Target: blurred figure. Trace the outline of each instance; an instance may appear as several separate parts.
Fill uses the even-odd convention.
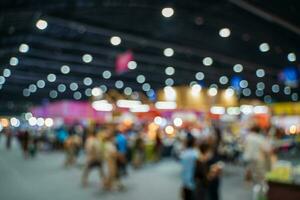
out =
[[[22,131],[20,131],[19,134],[19,139],[23,153],[24,158],[28,158],[29,154],[29,149],[30,135],[28,131],[26,130]]]
[[[264,182],[265,176],[270,167],[271,145],[267,139],[262,133],[260,128],[258,126],[254,126],[250,131],[249,135],[246,137],[245,141],[244,160],[245,160],[247,164],[246,179],[248,179],[248,181],[252,180],[255,184],[260,184]]]
[[[127,154],[128,148],[127,143],[127,139],[124,134],[118,131],[116,134],[115,139],[118,155],[117,164],[118,170],[118,174],[119,178],[125,175],[127,175]]]
[[[161,159],[162,149],[163,149],[163,145],[159,129],[158,129],[156,133],[155,140],[154,152],[155,160],[158,161]]]
[[[7,128],[5,132],[6,134],[6,149],[9,150],[11,149],[11,144],[13,135],[11,130]]]
[[[134,147],[134,151],[133,166],[136,168],[140,168],[142,165],[144,161],[145,155],[145,150],[144,141],[141,134],[138,134],[138,135],[135,142]]]
[[[97,168],[99,171],[100,178],[103,180],[104,176],[102,166],[103,153],[101,150],[101,145],[99,141],[96,136],[96,134],[94,131],[93,133],[89,135],[87,139],[85,144],[86,160],[85,165],[83,170],[82,179],[82,185],[85,186],[87,185],[88,176],[90,172],[93,168]]]
[[[198,158],[198,154],[197,150],[194,149],[194,145],[195,141],[193,137],[194,136],[191,136],[187,137],[185,148],[181,154],[180,157],[182,168],[181,176],[182,182],[182,196],[183,200],[191,200],[195,199],[195,187],[194,176],[196,164],[196,162]]]
[[[219,195],[220,177],[223,166],[214,150],[212,146],[208,143],[202,143],[199,148],[201,153],[201,155],[200,159],[198,159],[196,166],[195,172],[196,190],[196,199],[202,200],[220,200]]]
[[[70,135],[66,140],[64,144],[66,154],[65,167],[67,167],[75,164],[76,162],[77,156],[80,149],[80,147],[82,143],[82,141],[80,137],[74,134],[75,135]]]

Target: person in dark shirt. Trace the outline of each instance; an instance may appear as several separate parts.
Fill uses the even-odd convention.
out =
[[[197,162],[195,170],[196,193],[196,199],[199,200],[220,200],[219,195],[220,177],[222,169],[222,165],[221,163],[218,155],[208,143],[204,143],[199,146],[201,154],[200,158]]]

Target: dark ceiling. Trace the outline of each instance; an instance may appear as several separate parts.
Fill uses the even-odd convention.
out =
[[[270,1],[254,0],[187,0],[183,1],[109,0],[49,0],[45,1],[31,0],[0,0],[0,73],[6,68],[11,69],[11,76],[7,78],[0,91],[0,112],[11,111],[18,111],[33,103],[40,103],[49,99],[49,92],[56,89],[59,84],[64,83],[68,88],[70,83],[75,82],[79,84],[79,91],[83,94],[86,88],[103,85],[114,89],[116,80],[123,80],[125,85],[137,91],[142,91],[142,85],[136,81],[137,75],[143,74],[153,89],[164,88],[166,79],[171,77],[175,81],[174,85],[185,85],[195,80],[195,74],[200,71],[205,74],[205,80],[200,83],[207,87],[214,83],[221,88],[226,88],[231,84],[221,85],[218,79],[225,74],[229,79],[236,75],[248,81],[251,95],[246,97],[241,93],[242,98],[258,98],[264,100],[266,95],[270,95],[273,101],[291,101],[291,95],[283,92],[284,84],[278,81],[278,75],[285,66],[295,66],[299,68],[299,62],[289,62],[287,58],[288,53],[293,52],[299,56],[300,38],[300,1],[288,0],[274,0]],[[138,65],[137,69],[118,75],[114,72],[115,56],[127,50],[131,50]],[[23,90],[31,84],[36,84],[39,79],[45,80],[46,88],[39,89],[28,97],[23,97]],[[169,6],[174,8],[175,14],[170,18],[164,18],[161,14],[161,9]],[[56,99],[72,99],[74,91],[67,89],[65,93],[60,93]],[[48,21],[48,27],[44,30],[37,29],[35,25],[40,18]],[[257,82],[264,82],[266,86],[262,96],[256,96]],[[226,27],[232,31],[230,37],[226,38],[219,37],[219,30]],[[121,37],[122,43],[118,46],[111,46],[110,37],[115,35]],[[173,48],[175,52],[173,57],[164,57],[163,50],[168,47]],[[168,66],[173,66],[177,72],[172,76],[167,76],[164,69]],[[23,43],[29,44],[30,50],[26,53],[19,53],[19,46]],[[86,53],[93,55],[92,63],[84,63],[81,56]],[[203,58],[209,56],[214,60],[212,66],[204,66],[202,62]],[[259,52],[259,45],[265,42],[270,45],[270,50],[266,52]],[[59,68],[63,65],[69,65],[72,71],[66,75],[61,73]],[[244,66],[243,72],[238,74],[233,71],[233,66],[238,63]],[[255,76],[258,68],[263,68],[267,75],[261,79]],[[12,56],[19,58],[19,65],[10,67],[9,61]],[[102,72],[106,70],[110,70],[113,74],[109,80],[102,78]],[[82,81],[86,77],[93,78],[93,86],[85,86]],[[46,80],[49,73],[54,73],[57,77],[56,81],[51,83]],[[279,84],[281,92],[277,93],[272,92],[272,84]],[[293,88],[291,94],[295,93],[299,94],[299,87]]]

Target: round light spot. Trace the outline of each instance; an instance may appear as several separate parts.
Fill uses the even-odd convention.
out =
[[[227,76],[222,76],[219,78],[219,82],[224,85],[228,83],[229,80]]]
[[[138,83],[143,83],[147,80],[146,79],[144,75],[138,75],[137,78],[136,78]]]
[[[292,52],[290,53],[289,53],[287,57],[290,62],[295,62],[296,60],[296,54]]]
[[[197,72],[195,76],[196,79],[198,80],[202,80],[206,77],[205,76],[203,72]]]
[[[265,84],[263,82],[259,82],[259,84],[258,82],[256,86],[258,90],[264,90],[265,88]]]
[[[92,89],[92,95],[96,97],[102,96],[103,94],[102,88],[101,90],[99,87],[96,87]]]
[[[213,63],[213,59],[210,57],[205,57],[202,62],[203,62],[203,65],[207,66],[211,66]]]
[[[225,96],[228,97],[232,97],[234,94],[234,90],[231,88],[229,88],[225,90]]]
[[[73,98],[77,100],[78,100],[82,98],[82,94],[78,91],[76,91],[75,93],[74,91]]]
[[[245,88],[248,87],[248,81],[246,80],[241,80],[239,84],[241,88]]]
[[[87,88],[85,91],[85,95],[88,97],[92,96],[92,89],[91,88]]]
[[[46,29],[48,25],[47,21],[46,21],[42,19],[38,20],[36,23],[36,27],[41,30],[42,30]]]
[[[27,53],[29,50],[29,46],[26,44],[21,44],[19,47],[19,52],[23,53]]]
[[[101,89],[104,94],[108,89],[106,85],[101,85],[100,88]]]
[[[174,80],[172,78],[168,78],[165,80],[165,84],[168,86],[172,86],[174,84]]]
[[[110,39],[110,41],[113,46],[117,46],[121,44],[121,38],[118,36],[112,36]]]
[[[163,8],[161,12],[161,13],[164,17],[168,18],[174,15],[174,9],[170,7],[165,7],[167,8]]]
[[[216,96],[218,92],[217,88],[213,87],[212,87],[208,89],[208,95],[211,96]]]
[[[256,92],[256,96],[261,97],[264,95],[264,91],[262,90],[256,90],[255,94]]]
[[[223,28],[219,31],[219,35],[224,38],[226,38],[230,36],[231,32],[229,28]]]
[[[10,124],[14,127],[19,127],[20,125],[20,121],[16,118],[14,117],[10,119]]]
[[[53,121],[54,120],[50,118],[46,118],[45,121],[45,126],[50,127],[52,127],[54,123]]]
[[[5,78],[6,77],[0,76],[0,85],[4,84],[6,80]]]
[[[29,86],[29,90],[32,94],[33,93],[37,91],[37,88],[35,84],[30,84]]]
[[[66,85],[64,84],[59,84],[57,88],[58,91],[62,93],[66,91]]]
[[[45,81],[43,80],[38,80],[37,83],[37,87],[40,88],[44,88],[45,86]]]
[[[128,96],[132,94],[132,89],[130,87],[126,87],[124,90],[124,94]]]
[[[164,49],[164,54],[166,57],[170,57],[174,55],[174,50],[171,48],[168,48]]]
[[[260,78],[264,77],[265,75],[265,70],[263,69],[257,69],[256,72],[256,76]]]
[[[84,54],[82,57],[83,62],[88,63],[92,62],[93,58],[91,54]]]
[[[3,70],[3,76],[7,78],[11,76],[11,70],[6,68]]]
[[[291,88],[288,86],[287,85],[284,89],[284,94],[289,95],[291,94]]]
[[[197,84],[193,84],[191,87],[192,95],[194,96],[198,95],[201,91],[202,89],[201,85],[200,85],[196,83]]]
[[[109,71],[107,70],[103,72],[102,75],[104,79],[109,79],[112,75],[113,74]]]
[[[117,80],[115,83],[115,87],[119,89],[123,88],[124,86],[124,82],[120,80]]]
[[[147,92],[148,91],[152,88],[151,87],[149,83],[144,83],[142,86],[143,91]]]
[[[239,73],[243,71],[243,65],[239,64],[237,64],[233,66],[233,68],[234,72]]]
[[[174,127],[169,125],[167,126],[166,126],[165,130],[166,134],[170,134],[168,135],[173,134],[174,134],[175,129],[174,128]]]
[[[31,117],[28,121],[29,125],[32,126],[38,125],[37,124],[37,119],[35,117]]]
[[[165,74],[170,76],[174,74],[175,73],[175,69],[174,68],[169,66],[169,68],[168,66],[165,70]]]
[[[264,98],[265,103],[272,103],[272,97],[270,95],[266,95]]]
[[[25,119],[28,120],[32,117],[33,117],[32,113],[31,112],[27,112],[26,114],[25,112]]]
[[[291,96],[292,101],[298,101],[299,97],[297,93],[293,93]]]
[[[270,50],[270,47],[268,43],[262,43],[261,45],[260,43],[259,50],[262,52],[266,52]]]
[[[129,61],[127,65],[129,67],[127,68],[133,70],[137,68],[137,63],[134,61]]]
[[[44,125],[44,119],[42,118],[37,118],[37,123],[36,124],[41,127],[42,126]]]
[[[74,82],[70,84],[70,90],[75,91],[77,90],[79,86],[78,85],[78,84]]]
[[[50,98],[54,98],[52,99],[57,98],[58,94],[56,90],[51,90],[49,94]]]
[[[27,88],[23,90],[23,96],[25,97],[29,97],[30,95],[30,93],[29,88],[28,90]]]
[[[55,82],[56,80],[56,75],[54,74],[48,74],[47,79],[49,82]]]
[[[11,57],[9,62],[11,66],[17,66],[19,62],[19,59],[16,57]]]
[[[83,81],[84,85],[88,86],[92,85],[93,81],[90,77],[85,77]]]
[[[182,119],[177,117],[177,118],[174,119],[173,122],[176,127],[178,127],[182,126],[183,122],[183,120]]]
[[[245,88],[244,90],[243,88],[242,94],[245,96],[250,96],[251,94],[251,90],[249,88]]]
[[[280,88],[278,84],[274,84],[272,87],[272,92],[274,93],[278,93],[280,90]]]
[[[67,65],[62,65],[60,69],[61,71],[61,73],[66,74],[70,73],[70,67]]]

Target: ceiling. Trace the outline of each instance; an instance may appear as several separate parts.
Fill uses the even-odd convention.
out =
[[[299,61],[291,62],[287,59],[287,55],[292,52],[299,57],[300,37],[300,2],[291,0],[282,1],[278,0],[269,1],[255,0],[187,0],[183,1],[109,0],[75,0],[71,1],[61,0],[49,0],[45,1],[31,0],[1,0],[0,5],[0,76],[4,69],[9,69],[11,74],[1,86],[0,95],[0,113],[19,112],[34,104],[61,99],[73,99],[75,91],[82,94],[81,99],[86,99],[85,90],[97,86],[104,85],[110,88],[115,88],[115,82],[121,79],[125,84],[121,91],[126,87],[130,87],[135,91],[142,91],[142,85],[136,81],[136,77],[142,73],[153,90],[164,88],[166,79],[170,78],[174,79],[174,85],[187,85],[196,80],[194,75],[198,72],[204,72],[205,78],[199,83],[208,88],[212,84],[217,84],[219,88],[226,88],[230,86],[230,82],[223,85],[218,81],[221,76],[226,76],[230,79],[237,75],[247,81],[251,94],[244,95],[241,90],[241,98],[258,98],[266,101],[266,96],[274,102],[279,101],[291,101],[293,93],[299,94],[299,87],[292,88],[290,93],[284,93],[284,84],[278,81],[278,75],[285,66],[295,66],[299,68]],[[130,49],[138,65],[136,69],[119,75],[114,72],[115,60],[116,56]],[[24,96],[24,89],[29,88],[31,84],[37,84],[37,80],[44,80],[47,85],[43,88],[37,88],[36,92]],[[65,84],[67,88],[65,92],[58,92],[58,96],[54,99],[49,97],[50,91],[57,90],[58,84]],[[175,12],[171,18],[162,17],[161,11],[165,7],[173,7]],[[36,22],[40,19],[46,20],[48,24],[47,29],[41,30],[36,27]],[[226,27],[232,32],[228,38],[219,37],[219,30]],[[121,45],[113,46],[110,42],[111,36],[119,36],[122,40]],[[164,48],[173,48],[175,53],[171,58],[163,55]],[[263,93],[257,96],[256,91],[258,82],[263,82],[265,86]],[[260,43],[269,43],[270,50],[266,52],[259,51]],[[169,66],[175,67],[175,74],[171,76],[165,74],[165,68]],[[214,60],[212,66],[203,66],[204,57],[210,57]],[[93,58],[92,62],[84,63],[81,58],[85,54],[90,54]],[[243,69],[242,73],[237,73],[232,69],[235,64],[243,64]],[[61,65],[68,65],[72,71],[68,74],[61,73]],[[29,52],[23,53],[18,51],[21,44],[29,45]],[[261,78],[256,76],[256,69],[264,69],[266,75]],[[112,74],[111,78],[105,80],[101,74],[108,69]],[[49,82],[46,76],[51,73],[56,74],[56,82]],[[10,57],[16,57],[19,61],[16,66],[10,66]],[[89,86],[84,85],[83,80],[89,76],[94,82]],[[74,82],[78,84],[78,89],[74,91],[69,89],[69,85]],[[274,84],[279,84],[280,91],[275,93],[271,90]]]

